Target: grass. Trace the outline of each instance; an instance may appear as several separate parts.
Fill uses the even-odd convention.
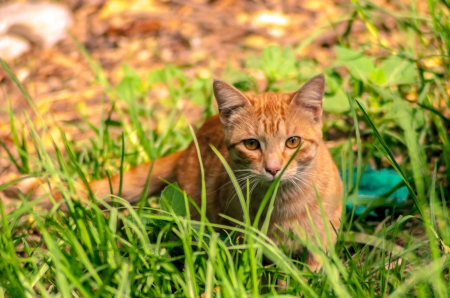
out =
[[[95,136],[85,143],[68,140],[61,129],[62,148],[55,144],[52,154],[45,150],[44,140],[48,138],[48,129],[37,130],[31,121],[10,113],[11,131],[15,147],[9,154],[10,161],[22,174],[50,177],[55,186],[70,185],[62,188],[69,210],[65,214],[56,207],[48,211],[39,210],[25,198],[18,208],[8,214],[0,200],[0,297],[110,297],[260,297],[449,297],[450,216],[448,210],[450,168],[449,117],[444,111],[450,109],[449,89],[450,15],[448,1],[428,0],[428,15],[419,15],[414,0],[406,13],[390,12],[368,1],[354,1],[348,16],[364,21],[373,39],[363,44],[346,33],[335,48],[337,55],[331,66],[323,68],[311,61],[297,58],[294,48],[268,47],[260,57],[249,57],[245,65],[265,74],[268,84],[267,90],[293,90],[313,74],[324,72],[327,78],[325,136],[336,130],[345,135],[331,150],[339,168],[343,170],[344,200],[357,200],[352,176],[356,164],[357,183],[363,170],[369,163],[379,167],[393,167],[402,178],[409,191],[410,201],[404,206],[370,206],[362,215],[356,216],[352,210],[344,211],[337,244],[326,254],[319,248],[303,243],[325,260],[322,270],[316,273],[307,270],[301,260],[293,258],[283,247],[271,242],[247,218],[235,227],[227,227],[228,233],[215,233],[213,228],[224,228],[207,223],[206,219],[199,222],[189,220],[188,197],[174,185],[168,186],[159,199],[143,200],[134,208],[117,196],[112,206],[99,202],[108,212],[93,204],[88,206],[66,198],[76,196],[72,183],[76,177],[86,181],[121,173],[130,167],[185,147],[192,139],[192,134],[176,104],[180,98],[190,98],[204,109],[204,119],[213,113],[211,80],[199,77],[187,78],[176,65],[150,71],[145,80],[125,65],[121,82],[115,86],[109,83],[101,68],[80,48],[90,63],[99,85],[103,86],[111,103],[106,103],[100,126],[86,121],[79,125],[80,132],[93,131]],[[407,42],[389,45],[382,41],[376,19],[394,17],[398,30]],[[243,90],[253,89],[256,84],[251,74],[241,70],[228,70],[227,76],[235,86]],[[156,106],[145,100],[149,91],[157,85],[166,88],[169,95]],[[145,119],[153,119],[162,125],[153,130]],[[246,209],[246,193],[239,193],[243,208]],[[16,81],[32,106],[32,100],[20,84]],[[14,75],[3,61],[3,67],[14,80]],[[118,136],[111,132],[118,127],[122,133]],[[283,280],[286,286],[280,287],[276,280]],[[380,216],[370,217],[372,210]],[[32,139],[32,149],[26,139]],[[266,266],[265,258],[273,262]],[[270,193],[266,202],[271,205]]]

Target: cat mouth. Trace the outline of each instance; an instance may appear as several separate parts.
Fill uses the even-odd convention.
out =
[[[268,175],[264,175],[264,178],[263,179],[268,182],[272,182],[276,180],[277,178],[277,176]]]
[[[265,173],[261,175],[262,177],[261,179],[264,181],[272,183],[273,182],[280,177],[281,173],[277,173],[275,176],[266,174]],[[283,173],[280,179],[280,183],[286,181],[290,179],[292,175],[291,175],[288,173]]]

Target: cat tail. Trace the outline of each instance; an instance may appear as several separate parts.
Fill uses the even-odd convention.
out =
[[[110,202],[112,195],[119,196],[129,202],[134,203],[140,200],[143,191],[148,187],[146,196],[156,195],[160,193],[167,184],[165,181],[174,182],[176,178],[176,165],[183,151],[180,151],[144,164],[135,167],[125,172],[121,175],[117,175],[112,177],[90,182],[89,189],[80,181],[74,183],[77,195],[82,199],[86,199],[90,197],[89,193],[95,195],[97,199]],[[52,187],[52,183],[45,179],[33,177],[25,177],[15,185],[10,186],[3,190],[6,197],[11,199],[18,198],[22,195],[29,198],[30,200],[41,199],[39,205],[45,208],[51,208],[53,204],[49,196],[50,192],[55,201],[60,201],[63,197],[60,191],[55,191],[55,187]]]

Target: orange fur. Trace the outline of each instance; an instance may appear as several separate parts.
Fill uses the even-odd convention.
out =
[[[233,87],[219,81],[214,82],[214,90],[220,113],[206,121],[196,134],[206,175],[207,204],[206,215],[212,223],[227,223],[219,213],[242,220],[242,210],[229,177],[220,161],[210,147],[212,145],[219,150],[231,167],[245,191],[246,177],[250,180],[251,193],[250,200],[250,217],[254,218],[262,200],[271,183],[285,166],[296,150],[286,147],[286,140],[291,137],[301,137],[301,147],[291,163],[286,169],[282,178],[275,202],[268,233],[270,238],[280,240],[292,248],[294,252],[302,249],[297,243],[290,240],[276,227],[279,226],[304,238],[315,239],[314,228],[316,229],[323,243],[327,243],[324,225],[329,224],[333,242],[335,239],[334,229],[338,229],[340,224],[342,190],[338,170],[322,140],[322,99],[324,91],[324,78],[320,74],[307,82],[299,91],[292,93],[265,93],[255,96],[245,95]],[[178,183],[197,204],[201,206],[201,175],[195,145],[191,144],[188,148],[182,151],[156,160],[153,168],[148,195],[157,195],[165,185],[159,178]],[[124,173],[122,197],[131,202],[136,202],[141,196],[151,164],[146,163]],[[107,178],[90,184],[92,191],[100,198],[110,196],[110,187]],[[23,192],[33,191],[34,197],[43,193],[39,190],[38,181],[18,188]],[[242,141],[255,138],[261,146],[255,150],[249,150]],[[321,199],[328,222],[324,223],[315,190]],[[319,261],[310,255],[306,262],[313,268],[320,266]],[[112,188],[117,195],[120,176],[112,177]],[[200,217],[193,207],[191,213],[196,220]],[[312,219],[313,227],[307,213]]]

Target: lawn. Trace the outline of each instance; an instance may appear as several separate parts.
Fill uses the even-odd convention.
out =
[[[245,52],[239,64],[231,63],[213,70],[203,67],[197,72],[188,71],[186,64],[166,63],[137,70],[128,64],[123,65],[117,80],[110,80],[107,71],[82,43],[77,43],[78,53],[90,67],[93,83],[103,94],[96,122],[82,115],[90,108],[81,106],[76,112],[80,115],[77,121],[64,123],[44,114],[7,62],[0,60],[2,68],[28,103],[26,112],[19,113],[12,108],[13,96],[4,95],[0,109],[8,116],[8,142],[0,138],[0,158],[18,174],[48,178],[55,187],[61,187],[68,212],[58,210],[58,203],[50,210],[44,210],[25,197],[13,207],[0,193],[0,297],[351,297],[450,297],[450,215],[448,209],[450,194],[450,3],[446,0],[411,1],[394,9],[370,1],[356,0],[345,3],[345,14],[328,25],[346,24],[334,44],[325,46],[325,59],[315,59],[302,54],[324,29],[316,27],[309,38],[293,45],[267,45],[262,50]],[[324,72],[327,86],[324,104],[324,137],[341,172],[344,188],[343,203],[353,207],[344,208],[337,244],[325,252],[316,247],[309,247],[323,257],[323,265],[320,271],[312,272],[281,246],[268,240],[263,233],[247,222],[238,222],[233,228],[189,220],[187,195],[174,185],[166,187],[160,197],[141,200],[135,207],[116,197],[110,205],[94,197],[96,204],[78,203],[73,185],[74,180],[89,181],[118,174],[134,166],[186,147],[194,138],[193,132],[204,120],[217,112],[212,93],[213,75],[244,91],[295,91],[312,76]],[[409,199],[399,202],[388,199],[390,192],[369,200],[357,195],[362,175],[369,167],[393,169],[402,181],[397,188],[406,187]],[[363,24],[363,32],[358,34],[352,29],[358,24]],[[0,191],[11,184],[2,181]],[[363,212],[355,212],[362,204],[366,207]]]

